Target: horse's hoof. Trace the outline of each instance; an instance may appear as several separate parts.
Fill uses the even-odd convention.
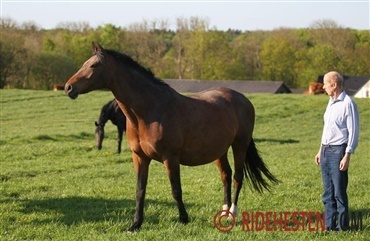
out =
[[[128,232],[134,232],[139,230],[141,226],[142,225],[138,223],[134,223],[128,230]]]
[[[180,216],[179,221],[183,224],[185,225],[186,224],[189,222],[189,219],[188,215],[183,215],[185,216]]]

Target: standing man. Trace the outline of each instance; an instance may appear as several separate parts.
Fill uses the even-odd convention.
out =
[[[321,166],[322,177],[324,190],[322,197],[325,209],[325,216],[326,230],[333,230],[338,231],[340,227],[343,231],[348,230],[349,226],[348,199],[346,190],[348,182],[348,169],[351,155],[357,146],[359,134],[359,117],[356,103],[347,95],[343,89],[343,78],[338,72],[332,71],[324,75],[324,89],[330,98],[324,116],[324,125],[320,148],[315,158],[316,164]]]

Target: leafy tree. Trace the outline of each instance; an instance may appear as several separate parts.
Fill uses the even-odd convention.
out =
[[[89,23],[84,21],[78,22],[70,22],[66,21],[68,22],[61,22],[57,24],[56,29],[68,30],[68,31],[76,33],[82,33],[87,32],[91,30],[92,30],[92,28],[89,24]]]
[[[44,52],[40,53],[37,57],[36,64],[32,67],[30,75],[31,75],[31,80],[30,87],[36,89],[46,89],[44,90],[52,89],[53,84],[58,84],[65,83],[71,75],[77,71],[74,65],[72,60],[68,56],[64,55],[54,52],[48,51],[50,52]]]
[[[242,67],[238,67],[237,73],[238,71],[238,79],[255,80],[261,79],[262,67],[260,52],[262,47],[262,43],[266,37],[266,32],[262,31],[256,31],[252,32],[246,32],[238,36],[234,39],[232,43],[232,47],[234,54],[234,62]]]
[[[173,39],[173,43],[172,47],[175,54],[172,54],[174,59],[174,61],[176,64],[176,77],[179,79],[183,79],[185,70],[186,70],[186,59],[184,56],[185,46],[184,46],[186,39],[188,39],[190,34],[189,29],[188,23],[187,19],[183,18],[177,18],[176,23],[177,29],[176,34]]]
[[[296,50],[292,44],[285,38],[281,35],[274,35],[266,38],[262,44],[262,49],[260,53],[261,57],[262,69],[262,73],[265,79],[276,81],[282,81],[291,86],[295,85],[294,79],[295,80],[294,68],[293,68],[296,60],[295,55]]]
[[[106,24],[106,25],[98,27],[96,31],[98,33],[100,40],[99,39],[100,44],[106,48],[113,49],[119,51],[122,47],[121,42],[124,37],[125,32],[122,29],[111,24]]]
[[[21,88],[23,81],[27,76],[26,72],[27,68],[24,61],[27,57],[27,52],[24,46],[24,37],[19,31],[16,23],[10,19],[1,19],[0,44],[0,88],[6,87],[4,86]]]
[[[205,61],[204,63],[206,52],[206,40],[207,38],[206,33],[208,29],[208,22],[204,19],[197,18],[195,17],[191,17],[188,23],[189,29],[189,34],[183,42],[184,48],[184,59],[186,63],[185,78],[192,79],[202,79],[203,74],[205,70]]]
[[[361,31],[354,31],[353,34],[357,40],[353,49],[347,49],[341,60],[345,63],[346,69],[345,71],[346,75],[370,75],[370,57],[369,59],[370,51],[370,31],[366,30]]]
[[[239,67],[233,60],[234,57],[230,45],[230,43],[226,35],[221,31],[213,30],[206,33],[206,53],[204,57],[204,61],[203,74],[202,79],[207,79],[214,80],[218,79],[221,80],[225,80],[237,78],[237,75],[233,76],[232,77],[233,73],[237,74],[234,69]]]
[[[318,75],[322,75],[331,70],[336,70],[340,72],[342,71],[339,67],[340,58],[338,57],[337,53],[333,47],[329,45],[324,44],[320,45],[316,45],[315,47],[309,49],[304,63],[305,68],[302,68],[300,73],[301,77],[309,81],[309,82],[316,81]]]
[[[175,31],[170,30],[168,20],[157,20],[131,24],[125,29],[108,23],[93,30],[86,22],[75,23],[71,22],[61,23],[55,29],[47,30],[40,29],[34,22],[26,22],[20,25],[11,19],[1,18],[0,47],[0,88],[35,88],[50,89],[53,83],[62,83],[91,56],[91,41],[97,41],[105,47],[126,53],[154,72],[159,78],[171,78],[208,80],[219,79],[279,80],[291,87],[306,87],[308,83],[316,80],[317,76],[331,70],[337,70],[346,75],[370,75],[370,31],[344,28],[331,20],[317,20],[307,29],[278,29],[271,31],[251,31],[243,32],[236,30],[219,31],[215,28],[210,30],[208,18],[191,17],[177,19]]]

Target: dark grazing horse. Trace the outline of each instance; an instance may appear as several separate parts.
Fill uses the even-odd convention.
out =
[[[101,150],[104,137],[105,137],[104,133],[104,129],[106,122],[110,120],[113,124],[117,126],[118,136],[118,145],[117,152],[121,154],[121,147],[123,134],[126,130],[126,118],[122,111],[118,105],[115,99],[113,99],[107,103],[102,107],[100,115],[98,121],[95,121],[95,127],[96,125],[95,134],[96,145],[99,150]]]
[[[177,203],[180,222],[186,224],[189,218],[183,202],[180,178],[180,165],[195,166],[215,162],[220,171],[224,189],[223,211],[237,215],[237,204],[244,177],[255,190],[261,192],[265,189],[269,190],[270,186],[268,180],[274,183],[280,182],[270,172],[259,155],[252,137],[254,127],[255,113],[253,105],[243,94],[227,88],[215,88],[189,96],[182,95],[161,80],[155,77],[153,73],[142,66],[127,55],[111,50],[105,49],[98,44],[93,44],[93,56],[85,62],[81,68],[65,83],[65,91],[71,99],[76,99],[81,94],[100,89],[107,89],[111,90],[127,119],[127,126],[126,135],[132,154],[132,158],[137,176],[136,199],[136,210],[133,223],[129,230],[134,231],[141,227],[144,217],[144,203],[150,162],[153,159],[164,164],[170,181],[173,196]],[[234,159],[234,197],[231,201],[232,171],[228,159],[228,147],[232,147]]]

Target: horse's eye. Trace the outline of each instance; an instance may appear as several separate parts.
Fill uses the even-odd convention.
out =
[[[93,69],[99,66],[99,63],[95,63],[91,65],[91,69],[92,67]]]

